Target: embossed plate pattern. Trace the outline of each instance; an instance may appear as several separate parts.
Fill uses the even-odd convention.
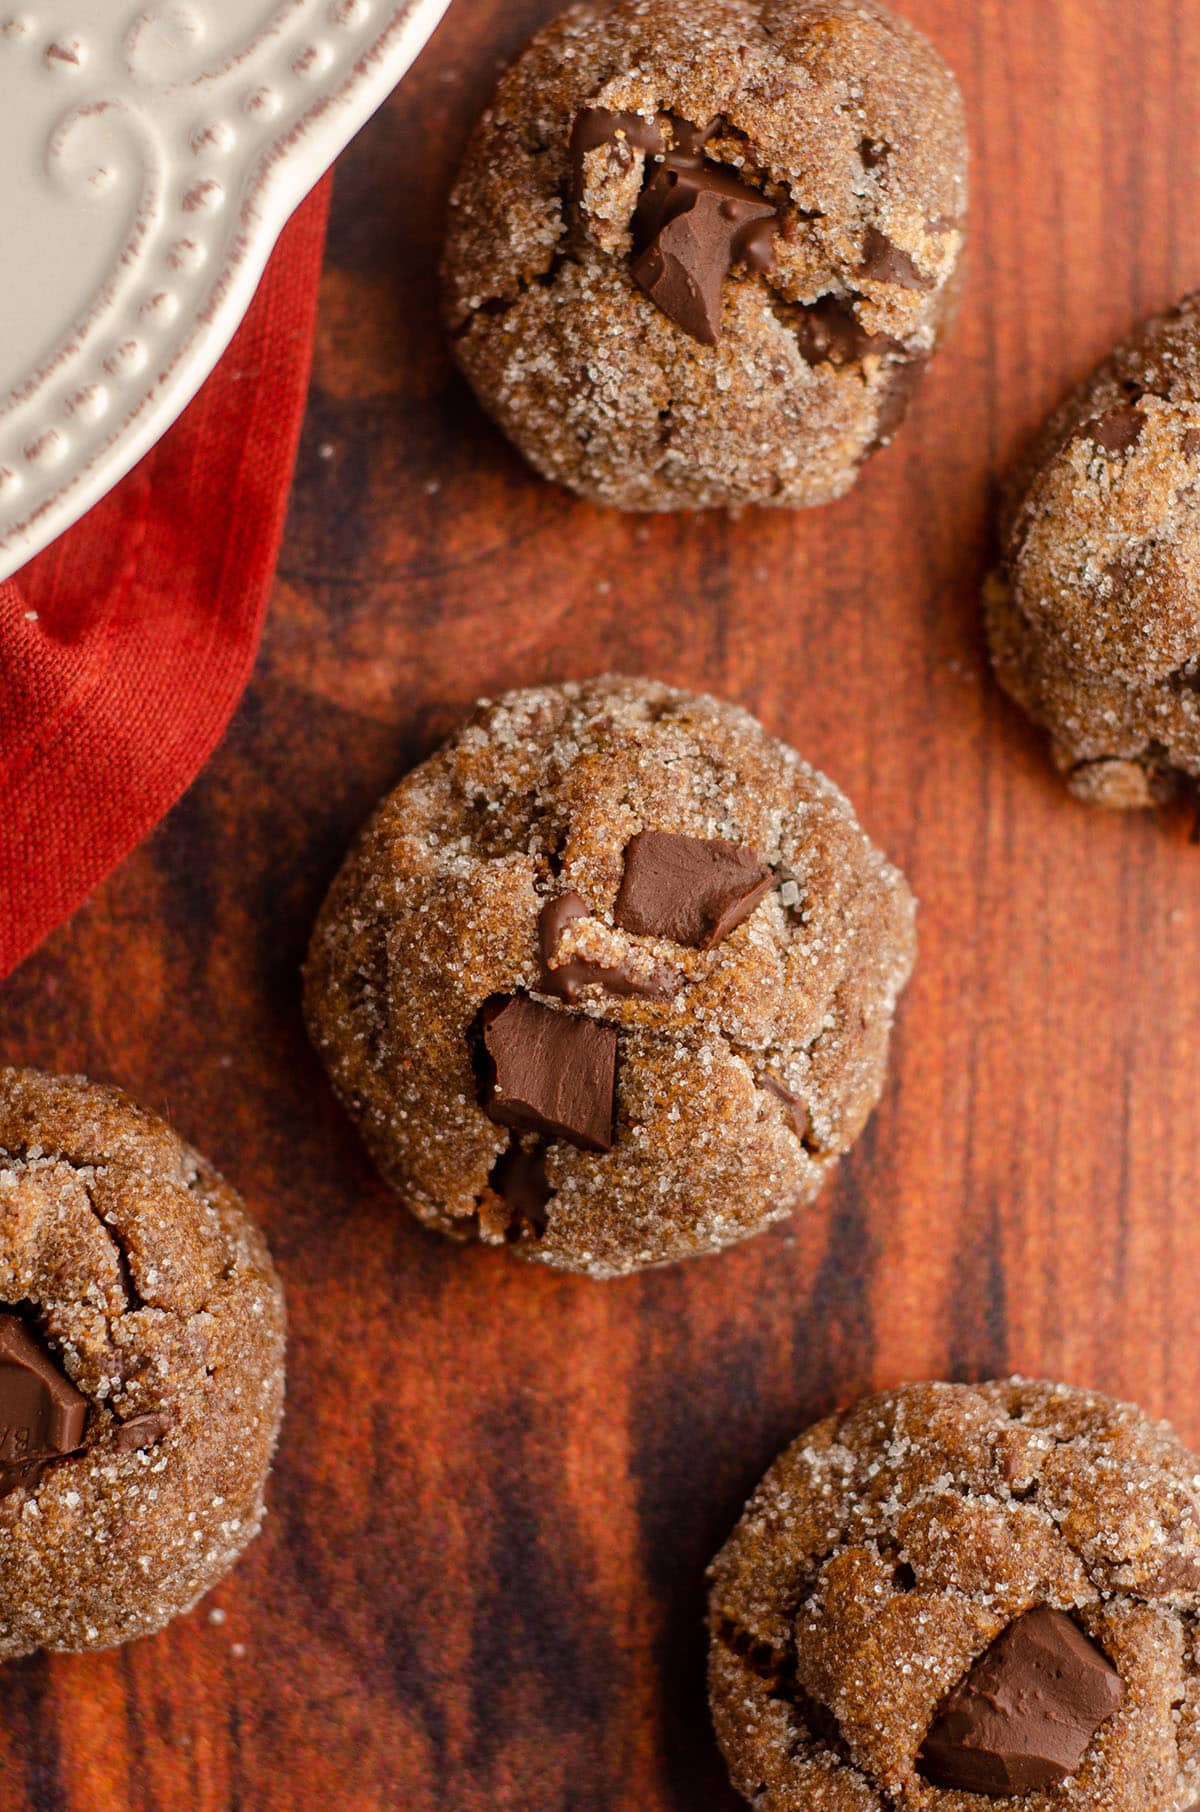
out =
[[[450,0],[247,0],[29,0],[23,7],[0,1],[0,435],[0,579],[8,576],[100,498],[167,429],[213,367],[245,312],[276,238],[295,206],[403,75]]]

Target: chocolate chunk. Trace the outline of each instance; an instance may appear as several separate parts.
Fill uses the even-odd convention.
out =
[[[1125,1696],[1123,1681],[1097,1645],[1065,1614],[1044,1605],[1019,1618],[1002,1633],[940,1707],[917,1762],[921,1775],[937,1786],[998,1797],[1048,1790],[1076,1772],[1099,1726],[1122,1706]]]
[[[794,312],[793,326],[800,354],[809,365],[828,363],[840,369],[872,355],[881,356],[895,349],[898,343],[886,335],[868,333],[856,317],[849,302],[833,297],[824,297],[814,304],[798,306]]]
[[[550,965],[563,935],[569,926],[590,916],[588,907],[580,895],[572,891],[546,903],[539,916],[539,941],[542,969],[542,992],[561,994],[566,1000],[574,997],[566,991],[573,984],[575,963],[562,964],[557,970]]]
[[[522,1225],[526,1225],[539,1237],[544,1233],[548,1224],[547,1207],[554,1193],[548,1181],[545,1166],[545,1148],[540,1145],[530,1151],[515,1142],[498,1159],[489,1178],[489,1185],[511,1211],[513,1219],[509,1231],[509,1238],[517,1237]]]
[[[147,1449],[161,1444],[167,1434],[169,1426],[167,1418],[159,1412],[147,1412],[131,1418],[122,1424],[118,1432],[116,1444],[118,1452],[123,1453]]]
[[[1185,457],[1200,457],[1200,430],[1193,430],[1186,431],[1182,440],[1182,450]]]
[[[570,140],[570,155],[572,162],[574,191],[577,198],[583,187],[585,158],[591,152],[605,146],[627,147],[630,153],[640,151],[650,156],[660,155],[666,150],[661,128],[656,121],[632,112],[616,111],[598,107],[581,110],[574,119]]]
[[[554,966],[553,960],[564,931],[572,924],[590,916],[587,906],[578,894],[571,892],[547,903],[539,917],[539,930],[542,971],[538,989],[572,1003],[578,1001],[588,985],[599,985],[612,994],[625,997],[672,998],[682,986],[682,977],[657,969],[643,976],[625,963],[610,967],[576,957]]]
[[[886,141],[865,138],[860,141],[859,151],[860,159],[864,167],[869,170],[875,169],[884,163],[890,154],[892,148]]]
[[[711,949],[745,921],[773,885],[773,876],[753,852],[723,839],[706,840],[666,833],[640,831],[626,847],[623,878],[614,913],[617,925],[634,934],[665,938],[692,948]]]
[[[765,1073],[760,1079],[760,1085],[784,1104],[788,1110],[789,1118],[796,1137],[807,1144],[810,1131],[810,1121],[807,1109],[803,1101],[774,1077]]]
[[[21,1484],[33,1484],[47,1461],[75,1452],[82,1442],[88,1401],[62,1373],[15,1314],[0,1314],[0,1497]]]
[[[869,226],[864,237],[863,260],[856,274],[861,279],[892,283],[905,288],[931,292],[936,286],[936,278],[927,275],[920,270],[909,253],[899,247],[875,226]]]
[[[670,113],[668,118],[672,128],[674,140],[673,156],[678,160],[689,159],[697,162],[702,161],[702,152],[724,123],[719,115],[704,125],[698,125]]]
[[[1092,440],[1107,453],[1115,455],[1125,452],[1138,441],[1146,420],[1144,412],[1133,405],[1116,405],[1100,416],[1087,421],[1078,428],[1072,438],[1084,438]]]
[[[867,450],[866,457],[887,445],[904,420],[930,356],[923,353],[916,353],[896,362],[881,389],[875,437]]]
[[[1167,1554],[1153,1573],[1145,1578],[1137,1589],[1151,1595],[1167,1597],[1190,1594],[1200,1591],[1200,1560],[1177,1552]]]
[[[666,148],[659,122],[636,113],[598,108],[582,109],[575,119],[571,136],[571,150],[580,157],[607,144],[627,143],[631,149],[640,150],[651,155],[661,155]]]
[[[723,283],[737,263],[762,273],[772,267],[779,220],[777,210],[762,194],[740,181],[731,170],[684,148],[667,156],[646,182],[633,222],[636,257],[632,269],[634,279],[664,313],[698,342],[714,346],[719,340]]]
[[[552,1138],[563,1138],[582,1149],[601,1153],[612,1147],[617,1049],[616,1030],[586,1018],[570,1016],[518,995],[489,1003],[482,1016],[483,1046],[487,1061],[485,1110],[494,1122]]]

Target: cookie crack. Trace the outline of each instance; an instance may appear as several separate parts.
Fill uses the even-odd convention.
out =
[[[559,198],[562,221],[557,239],[550,249],[547,262],[542,270],[522,273],[516,279],[515,293],[500,293],[487,297],[467,309],[462,320],[450,329],[450,338],[454,343],[468,336],[481,317],[500,318],[506,315],[535,289],[552,287],[565,264],[581,262],[572,241],[572,236],[567,217],[569,204],[561,192]]]
[[[719,1618],[714,1633],[717,1640],[738,1660],[757,1676],[777,1689],[787,1680],[795,1678],[795,1653],[782,1653],[766,1640],[755,1636],[734,1618],[723,1613]]]
[[[868,333],[854,312],[855,306],[868,298],[852,288],[844,292],[828,291],[811,303],[798,302],[784,295],[766,273],[762,280],[768,308],[780,327],[792,338],[804,363],[813,369],[826,365],[839,372],[853,370],[865,387],[870,381],[864,365],[867,358],[889,359],[897,367],[909,364],[916,355],[903,342],[890,335]]]
[[[76,1171],[93,1217],[106,1234],[114,1255],[119,1281],[126,1300],[127,1312],[138,1312],[147,1306],[136,1282],[126,1242],[120,1232],[103,1213],[97,1204],[92,1191],[91,1183],[85,1175]]]
[[[832,1709],[809,1693],[798,1681],[795,1646],[782,1653],[766,1640],[755,1636],[734,1618],[724,1613],[718,1620],[713,1633],[716,1640],[750,1672],[769,1687],[769,1696],[786,1704],[796,1727],[789,1749],[789,1758],[793,1761],[803,1752],[831,1754],[844,1769],[883,1793],[874,1776],[857,1762]],[[799,1613],[799,1605],[791,1618]]]
[[[785,1065],[801,1056],[811,1057],[824,1038],[830,1035],[830,1029],[823,1026],[809,1043],[784,1046],[769,1044],[760,1048],[745,1045],[731,1032],[719,1026],[710,1030],[706,1038],[703,1032],[686,1026],[666,1027],[640,1022],[631,1023],[602,1012],[590,1012],[585,1006],[573,1007],[554,996],[542,994],[535,986],[527,991],[541,1003],[573,1017],[586,1019],[615,1031],[618,1037],[637,1036],[659,1046],[672,1046],[695,1056],[702,1050],[706,1042],[717,1040],[728,1054],[741,1060],[751,1072],[751,1080],[759,1094],[772,1092],[761,1079],[762,1068],[774,1062]],[[819,1161],[838,1155],[811,1146],[803,1139],[806,1150]],[[693,985],[684,980],[683,988]]]
[[[104,1233],[112,1250],[121,1288],[126,1300],[127,1310],[131,1312],[144,1308],[146,1304],[136,1283],[128,1251],[123,1238],[98,1207],[93,1192],[93,1182],[97,1167],[82,1165],[63,1152],[47,1152],[38,1146],[39,1158],[31,1158],[29,1146],[21,1147],[0,1147],[0,1160],[30,1166],[43,1162],[64,1166],[80,1185],[92,1217]]]

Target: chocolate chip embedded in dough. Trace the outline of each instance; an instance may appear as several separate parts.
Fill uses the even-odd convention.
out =
[[[695,156],[670,154],[654,171],[644,189],[632,224],[637,255],[631,270],[635,281],[665,314],[697,341],[713,346],[719,341],[724,281],[737,263],[760,273],[770,269],[774,260],[774,241],[779,222],[776,207],[721,165]]]
[[[576,956],[556,964],[553,960],[564,932],[572,924],[591,916],[585,902],[577,893],[570,892],[547,903],[539,916],[539,937],[541,960],[540,992],[554,995],[570,1003],[578,1001],[588,986],[596,985],[617,996],[657,999],[674,997],[682,985],[682,977],[657,968],[643,975],[626,962],[609,967]]]
[[[671,833],[642,831],[626,847],[623,879],[613,914],[617,925],[633,934],[659,937],[690,947],[705,949],[715,946],[742,924],[774,885],[774,876],[752,851],[724,839],[705,840]]]
[[[1075,432],[1073,438],[1092,440],[1108,454],[1117,455],[1125,452],[1138,442],[1147,418],[1142,410],[1132,405],[1117,405],[1102,414],[1083,423]]]
[[[544,1233],[548,1224],[547,1207],[554,1194],[546,1175],[545,1148],[539,1145],[530,1151],[515,1142],[498,1158],[489,1178],[489,1186],[504,1202],[512,1214],[512,1237],[523,1223],[539,1236]]]
[[[570,142],[574,190],[577,198],[582,188],[586,156],[591,152],[606,146],[625,147],[632,153],[638,151],[651,155],[661,155],[665,149],[663,134],[658,122],[637,113],[594,107],[581,110],[576,116],[572,128]]]
[[[540,991],[557,995],[566,1000],[577,999],[584,984],[584,978],[576,973],[577,967],[590,969],[590,965],[577,965],[572,961],[555,966],[553,960],[564,932],[572,925],[590,916],[588,907],[579,894],[572,891],[547,902],[539,916],[539,947],[541,963]]]
[[[900,287],[928,292],[936,288],[936,279],[921,271],[910,254],[897,245],[874,225],[866,229],[863,246],[863,258],[856,274],[861,279],[895,284]]]
[[[857,363],[870,356],[881,356],[899,349],[897,342],[887,335],[869,333],[857,318],[849,302],[835,297],[826,297],[811,305],[800,305],[789,315],[801,357],[812,367],[826,362],[838,369]]]
[[[489,1003],[482,1016],[482,1036],[488,1071],[484,1110],[496,1123],[536,1133],[548,1139],[562,1138],[584,1150],[604,1152],[612,1147],[618,1034],[613,1028],[542,1005],[518,995]]]
[[[82,1443],[87,1413],[87,1400],[61,1371],[16,1314],[0,1313],[0,1497],[21,1484],[33,1484],[45,1463],[77,1451]]]
[[[146,1412],[131,1418],[118,1429],[116,1444],[118,1452],[125,1453],[149,1449],[161,1444],[169,1429],[169,1422],[166,1416],[158,1412]]]
[[[1149,1595],[1166,1597],[1193,1594],[1200,1591],[1200,1559],[1178,1552],[1168,1552],[1154,1571],[1139,1582],[1138,1590]]]
[[[1048,1790],[1075,1774],[1098,1728],[1125,1702],[1124,1682],[1098,1646],[1064,1613],[1043,1605],[1009,1625],[944,1701],[923,1744],[918,1766],[923,1777],[939,1787],[999,1797]]]
[[[668,115],[674,139],[672,155],[678,161],[690,160],[696,163],[703,161],[703,153],[705,148],[720,129],[722,122],[719,116],[702,125],[691,122],[674,115]]]
[[[571,137],[571,147],[576,154],[582,156],[607,144],[628,144],[630,148],[652,155],[662,154],[666,147],[658,121],[636,113],[595,107],[581,110],[574,120]]]
[[[897,361],[880,395],[875,438],[868,449],[868,455],[889,443],[906,416],[928,361],[928,355],[917,353]]]

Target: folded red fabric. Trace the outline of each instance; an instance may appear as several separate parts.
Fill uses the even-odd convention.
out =
[[[166,438],[99,506],[0,589],[0,978],[76,908],[182,795],[219,740],[250,676],[274,574],[307,394],[330,185],[327,180],[305,203],[281,238],[248,316],[214,374]]]

